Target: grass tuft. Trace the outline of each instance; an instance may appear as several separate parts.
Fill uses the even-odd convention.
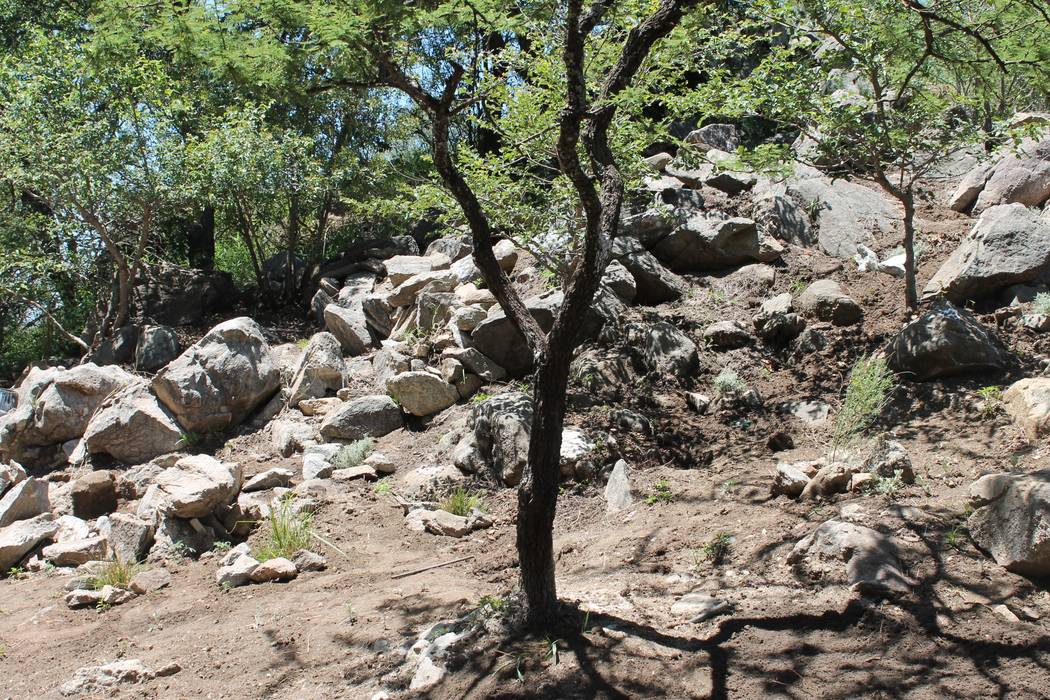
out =
[[[120,589],[128,589],[131,580],[142,568],[134,562],[125,562],[117,558],[107,562],[96,575],[92,576],[88,579],[88,587],[94,590],[99,590],[108,585]]]
[[[723,397],[737,395],[745,393],[748,387],[745,381],[740,377],[736,371],[727,367],[718,374],[714,380],[714,387],[717,394]]]
[[[716,535],[707,543],[704,545],[700,551],[704,559],[717,566],[722,563],[728,554],[731,548],[732,538],[731,534],[722,532]]]
[[[348,445],[341,448],[336,454],[331,463],[337,469],[357,467],[365,460],[374,449],[374,442],[372,438],[367,437],[358,440]]]
[[[314,537],[312,523],[313,515],[309,512],[295,512],[293,505],[294,496],[286,495],[270,511],[267,521],[269,529],[266,542],[255,550],[254,557],[261,562],[280,557],[289,558],[299,549],[308,549],[313,543]]]
[[[669,481],[665,479],[661,479],[653,482],[645,499],[646,505],[655,505],[659,503],[663,503],[668,504],[673,502],[675,497]]]
[[[862,357],[855,365],[851,373],[844,402],[837,416],[832,440],[833,452],[852,443],[855,439],[872,425],[888,402],[890,393],[895,385],[895,377],[883,358]]]
[[[485,506],[480,493],[469,492],[462,488],[457,488],[439,505],[440,509],[456,515],[465,517],[469,515],[472,509],[476,508],[484,513]]]

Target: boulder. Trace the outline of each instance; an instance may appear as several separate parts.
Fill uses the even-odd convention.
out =
[[[454,290],[459,282],[459,280],[453,271],[447,270],[443,271],[429,271],[416,274],[405,280],[386,296],[386,303],[392,307],[401,307],[410,306],[415,303],[418,297],[423,291],[440,292],[450,292]]]
[[[316,442],[317,431],[313,425],[295,419],[277,419],[269,422],[269,428],[271,443],[277,453],[283,457],[288,457],[296,452],[301,451],[308,445]]]
[[[392,285],[396,287],[406,280],[416,274],[448,269],[451,261],[448,257],[442,254],[434,254],[436,255],[420,256],[398,255],[391,257],[384,261],[387,276]]]
[[[245,585],[251,582],[251,576],[260,563],[246,551],[235,548],[229,552],[220,563],[220,567],[216,572],[216,582],[220,587],[229,588]]]
[[[0,573],[5,573],[20,562],[25,556],[42,542],[53,537],[59,530],[59,523],[53,520],[51,513],[43,513],[32,518],[25,520],[19,520],[5,527],[0,527]]]
[[[134,376],[116,366],[100,367],[90,363],[67,370],[60,369],[31,373],[19,391],[19,403],[14,410],[0,417],[0,458],[13,459],[30,467],[49,466],[60,459],[62,443],[82,437],[92,415],[111,393],[135,382]]]
[[[707,125],[692,131],[685,137],[685,141],[699,150],[705,152],[715,149],[726,152],[734,152],[741,144],[740,137],[736,125],[715,123]]]
[[[800,335],[806,326],[805,320],[797,313],[761,310],[751,318],[755,330],[755,334],[764,341],[772,345],[785,346]]]
[[[702,214],[697,214],[675,229],[655,245],[652,251],[660,261],[676,272],[702,270],[720,269],[751,261],[768,262],[776,260],[783,254],[784,249],[776,240],[760,234],[754,221],[746,218],[733,218],[721,220],[707,218]]]
[[[1037,143],[1028,143],[1022,146],[1022,152],[1008,155],[990,168],[986,173],[980,173],[978,177],[987,176],[973,206],[973,214],[978,215],[994,206],[1016,203],[1028,207],[1039,207],[1050,198],[1050,139]],[[952,203],[960,205],[964,197]]]
[[[406,518],[408,528],[417,531],[424,531],[443,536],[456,537],[461,537],[470,533],[473,528],[467,517],[456,515],[443,510],[417,509],[409,512]]]
[[[138,562],[144,560],[154,542],[154,528],[152,523],[129,513],[112,513],[106,520],[105,526],[99,525],[99,534],[105,537],[108,543],[108,551],[109,557],[124,562]]]
[[[1008,353],[993,332],[982,325],[967,311],[942,302],[906,326],[891,339],[886,350],[887,359],[892,370],[918,381],[977,372],[1001,371],[1008,365]]]
[[[639,245],[637,249],[630,250],[619,256],[619,260],[635,279],[636,291],[635,302],[649,305],[658,304],[679,299],[688,287],[686,281],[663,266],[653,254],[643,249]]]
[[[411,371],[398,374],[387,380],[387,391],[406,413],[417,416],[428,416],[439,412],[456,403],[460,398],[459,391],[443,379],[428,372]]]
[[[1016,424],[1022,428],[1029,439],[1034,441],[1050,433],[1050,378],[1042,377],[1030,377],[1015,382],[1003,393],[1002,400],[1004,408]]]
[[[991,207],[985,211],[969,233],[929,281],[923,291],[923,297],[944,296],[956,303],[992,295],[1018,283],[1040,280],[1050,272],[1050,223],[1020,203]]]
[[[490,311],[490,315],[474,329],[471,338],[477,350],[505,369],[510,376],[517,377],[523,376],[532,368],[533,360],[531,351],[523,336],[501,310]],[[555,310],[552,305],[542,298],[534,297],[525,300],[525,305],[545,333],[554,325]]]
[[[79,668],[71,679],[60,687],[59,692],[64,696],[97,696],[101,695],[112,696],[119,692],[116,686],[141,684],[156,677],[156,673],[137,659],[126,659],[99,666]]]
[[[8,464],[0,463],[0,496],[6,493],[10,487],[26,479],[27,475],[24,469],[16,463],[12,463]]]
[[[151,390],[148,383],[140,380],[120,390],[109,397],[92,417],[85,430],[83,440],[89,454],[106,454],[118,461],[127,464],[140,464],[161,455],[177,451],[183,444],[183,432],[172,413],[158,399]]]
[[[221,462],[207,455],[195,455],[180,458],[173,467],[159,473],[140,503],[140,516],[148,515],[150,506],[155,506],[160,512],[182,518],[202,518],[210,514],[221,505],[231,503],[236,497],[240,489],[242,478],[241,465],[230,462]]]
[[[139,371],[153,372],[158,370],[176,358],[179,354],[180,350],[178,337],[172,327],[156,325],[146,325],[141,330],[134,353],[135,366]]]
[[[259,326],[250,318],[240,317],[219,324],[156,375],[151,386],[158,398],[176,417],[180,425],[187,431],[202,432],[221,430],[239,423],[274,394],[280,386],[280,372],[271,356],[270,349]]]
[[[752,337],[748,329],[739,322],[726,320],[711,324],[704,329],[703,336],[705,343],[717,349],[735,349],[747,346],[752,342]]]
[[[781,462],[777,464],[771,491],[772,496],[785,495],[791,498],[798,498],[802,493],[811,479],[808,475],[794,465]]]
[[[699,359],[696,345],[673,325],[664,321],[653,325],[643,332],[639,345],[641,349],[643,362],[650,371],[673,377],[685,377],[694,373],[698,367]]]
[[[616,260],[612,260],[607,266],[602,279],[602,283],[624,302],[629,304],[633,302],[637,294],[637,287],[634,277],[623,264]]]
[[[299,572],[311,572],[322,571],[327,568],[327,560],[322,556],[309,550],[302,549],[295,552],[292,557],[292,561]]]
[[[994,489],[987,489],[977,503],[981,505],[968,517],[967,528],[975,543],[990,554],[997,563],[1012,572],[1026,576],[1038,578],[1050,576],[1050,470],[1045,469],[1027,474],[1013,474],[994,475]]]
[[[475,406],[473,413],[474,436],[481,461],[507,486],[517,485],[527,461],[533,414],[533,404],[531,398],[521,393],[507,393],[487,399]]]
[[[42,553],[43,558],[55,566],[62,567],[76,567],[91,561],[103,560],[106,556],[107,548],[107,542],[102,536],[94,535],[83,539],[52,544],[43,548]]]
[[[819,526],[815,531],[798,542],[788,556],[787,561],[798,572],[813,580],[829,583],[843,583],[863,594],[909,593],[916,584],[904,574],[897,547],[892,538],[868,527],[838,520],[829,520]]]
[[[470,236],[456,235],[450,235],[432,241],[427,247],[425,251],[426,256],[444,255],[453,262],[472,254],[473,250],[472,242]]]
[[[86,356],[87,361],[100,365],[129,365],[134,361],[136,346],[141,331],[138,325],[127,325],[114,331],[112,336],[101,340],[98,346]]]
[[[259,564],[254,569],[250,575],[251,581],[257,583],[277,581],[287,581],[296,578],[298,574],[298,570],[295,564],[290,560],[279,556],[278,558],[270,559]]]
[[[279,467],[267,470],[252,477],[243,484],[242,492],[262,491],[280,487],[287,487],[294,476],[294,472],[288,468]]]
[[[149,266],[147,273],[141,276],[134,292],[137,317],[151,323],[178,326],[203,324],[208,314],[223,312],[233,308],[238,301],[238,292],[230,274],[226,272],[186,269],[165,263]]]
[[[133,577],[129,583],[129,589],[137,595],[146,595],[162,589],[170,585],[172,580],[171,573],[165,568],[159,567],[139,572]]]
[[[327,414],[320,428],[320,435],[326,440],[356,440],[366,437],[380,437],[402,427],[403,417],[400,409],[393,399],[386,395],[369,395],[349,401],[339,408]]]
[[[85,520],[90,520],[115,511],[117,507],[117,493],[116,482],[112,473],[108,471],[92,471],[73,482],[70,491],[74,515]]]
[[[899,473],[901,480],[907,484],[914,483],[915,477],[909,454],[902,444],[897,441],[889,439],[880,439],[876,443],[871,453],[865,461],[862,471],[877,475],[884,478],[893,478]]]
[[[499,265],[503,272],[509,275],[513,272],[518,258],[518,254],[513,242],[507,239],[504,239],[497,242],[493,247],[493,253],[496,258]]]
[[[48,482],[34,478],[27,478],[15,484],[0,499],[0,527],[5,527],[18,521],[31,519],[50,510],[50,502],[48,492]]]
[[[313,335],[308,342],[292,380],[288,405],[295,408],[304,399],[319,398],[335,395],[345,384],[346,367],[341,351],[340,341],[331,333],[322,332]]]
[[[609,476],[604,492],[608,512],[616,512],[628,509],[634,503],[629,475],[628,463],[621,459],[616,462]]]
[[[365,353],[373,344],[362,300],[358,299],[348,307],[335,303],[327,305],[324,310],[324,319],[327,330],[337,339],[345,353],[351,356],[355,356]]]
[[[839,284],[833,280],[825,279],[814,282],[806,288],[794,303],[795,307],[805,315],[824,321],[828,321],[841,326],[855,324],[863,319],[863,311],[858,303],[848,296]]]
[[[662,152],[643,158],[643,161],[652,169],[658,172],[662,171],[668,165],[672,162],[673,158],[671,154],[665,152]]]
[[[842,462],[833,462],[820,468],[805,485],[800,495],[802,500],[807,500],[830,497],[836,494],[846,491],[852,477],[859,471],[858,467]]]
[[[492,360],[475,348],[449,348],[442,352],[442,357],[451,358],[460,362],[470,372],[489,382],[499,381],[505,378],[507,374],[505,370]]]
[[[811,248],[816,246],[818,242],[816,232],[804,207],[798,202],[785,194],[767,192],[761,196],[755,197],[752,207],[751,216],[755,221],[759,231],[764,234],[794,245]]]

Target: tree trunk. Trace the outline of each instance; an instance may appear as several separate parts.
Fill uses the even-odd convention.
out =
[[[294,263],[295,255],[298,246],[300,230],[300,202],[298,194],[291,194],[289,202],[289,216],[286,247],[286,257],[284,268],[283,293],[285,300],[291,299],[297,286],[294,279],[295,267]]]
[[[916,263],[914,247],[915,232],[914,227],[914,219],[915,215],[914,198],[911,192],[906,191],[902,193],[901,200],[904,207],[904,232],[903,245],[905,256],[905,291],[906,303],[909,310],[914,311],[918,309],[918,301],[916,277]]]
[[[195,221],[191,221],[186,227],[186,235],[189,265],[194,269],[210,270],[214,269],[215,247],[215,211],[213,206],[205,206]]]

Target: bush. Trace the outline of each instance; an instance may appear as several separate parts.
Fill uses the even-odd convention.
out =
[[[106,562],[99,572],[87,580],[88,587],[94,590],[99,590],[108,585],[120,589],[127,589],[132,578],[139,572],[140,568],[137,564],[123,561],[118,558]]]
[[[340,449],[332,461],[333,466],[338,469],[355,467],[361,464],[373,450],[374,443],[372,438],[362,438]]]
[[[313,543],[312,512],[296,512],[293,507],[294,497],[290,495],[281,499],[271,510],[267,520],[269,530],[266,542],[254,552],[254,556],[260,562],[279,557],[290,558],[297,550],[309,548]]]
[[[440,505],[440,509],[456,515],[466,517],[475,508],[481,511],[485,512],[485,506],[480,493],[469,492],[462,488],[458,488],[449,495]]]
[[[1032,309],[1034,313],[1044,315],[1050,315],[1050,293],[1044,292],[1040,292],[1036,296],[1032,303]]]
[[[716,377],[714,381],[714,387],[716,392],[722,397],[742,394],[749,390],[747,385],[735,371],[727,367],[722,370]]]
[[[851,373],[843,405],[836,418],[832,443],[834,451],[848,445],[872,425],[888,402],[890,393],[895,385],[895,377],[883,358],[862,357],[855,365]]]

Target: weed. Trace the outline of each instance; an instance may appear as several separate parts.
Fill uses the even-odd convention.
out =
[[[716,535],[707,543],[701,548],[701,552],[706,560],[717,566],[721,564],[729,553],[733,539],[731,534],[722,532]]]
[[[296,341],[295,345],[300,349],[305,349],[308,345],[311,339],[307,338],[303,338]]]
[[[96,603],[95,607],[97,611],[101,613],[109,610],[112,606],[111,604],[100,598]]]
[[[1000,386],[990,385],[978,389],[975,393],[982,400],[981,411],[982,415],[987,416],[994,414],[1001,404],[1002,396],[1002,389]]]
[[[385,478],[380,480],[374,485],[373,490],[376,495],[389,495],[392,491],[391,485],[388,479]]]
[[[479,601],[478,608],[487,608],[493,612],[500,611],[506,605],[505,600],[497,596],[485,595]]]
[[[664,503],[668,504],[673,502],[675,497],[670,484],[666,479],[661,479],[654,482],[651,486],[648,494],[645,499],[646,505],[655,505],[659,503]]]
[[[1044,292],[1040,292],[1036,296],[1032,303],[1032,309],[1034,313],[1044,315],[1050,315],[1050,293]]]
[[[344,604],[344,608],[347,614],[344,623],[352,624],[356,622],[358,618],[356,610],[353,605],[352,601],[348,601]]]
[[[201,443],[203,436],[199,433],[191,431],[180,432],[180,437],[176,445],[176,449],[189,449],[191,450]]]
[[[807,287],[806,281],[799,277],[795,277],[791,282],[789,286],[789,290],[793,297],[801,294]]]
[[[479,392],[475,394],[470,399],[472,403],[481,403],[491,398],[492,398],[492,394],[485,392]]]
[[[891,392],[895,384],[895,377],[883,358],[862,357],[855,365],[851,372],[844,402],[837,416],[832,440],[833,454],[840,448],[849,444],[872,425],[887,403]]]
[[[717,394],[723,397],[742,394],[746,392],[748,388],[747,384],[741,378],[736,371],[727,367],[722,370],[716,377],[714,381],[714,387]]]
[[[213,546],[214,551],[222,553],[228,551],[232,546],[230,542],[226,541],[216,541]]]
[[[7,572],[7,576],[11,578],[20,578],[26,574],[25,568],[16,566],[10,568]]]
[[[439,505],[440,509],[456,515],[465,517],[469,515],[472,510],[476,508],[484,513],[485,507],[480,493],[469,492],[462,488],[457,488]]]
[[[173,542],[172,547],[174,553],[181,558],[191,558],[195,552],[192,547],[182,540]]]
[[[338,469],[355,467],[361,464],[368,455],[372,452],[374,445],[373,439],[369,437],[365,437],[343,447],[337,452],[332,461],[332,465]]]
[[[899,492],[904,486],[902,470],[895,470],[891,477],[885,477],[875,474],[869,483],[872,492],[889,497],[891,500],[895,500]]]
[[[961,549],[966,537],[967,531],[966,527],[961,523],[959,523],[946,533],[945,542],[948,546],[954,549]]]
[[[721,485],[720,490],[722,498],[728,497],[732,493],[732,489],[736,487],[740,483],[732,479],[728,479]]]
[[[108,561],[99,569],[98,573],[88,578],[88,587],[94,590],[99,590],[108,585],[120,589],[128,589],[131,580],[139,571],[141,567],[133,562],[125,562],[118,558]]]
[[[288,495],[281,499],[279,503],[271,509],[267,521],[269,528],[267,541],[255,551],[255,558],[260,561],[281,557],[289,558],[296,550],[308,548],[313,542],[312,513],[305,511],[297,513],[293,507],[294,496]]]

